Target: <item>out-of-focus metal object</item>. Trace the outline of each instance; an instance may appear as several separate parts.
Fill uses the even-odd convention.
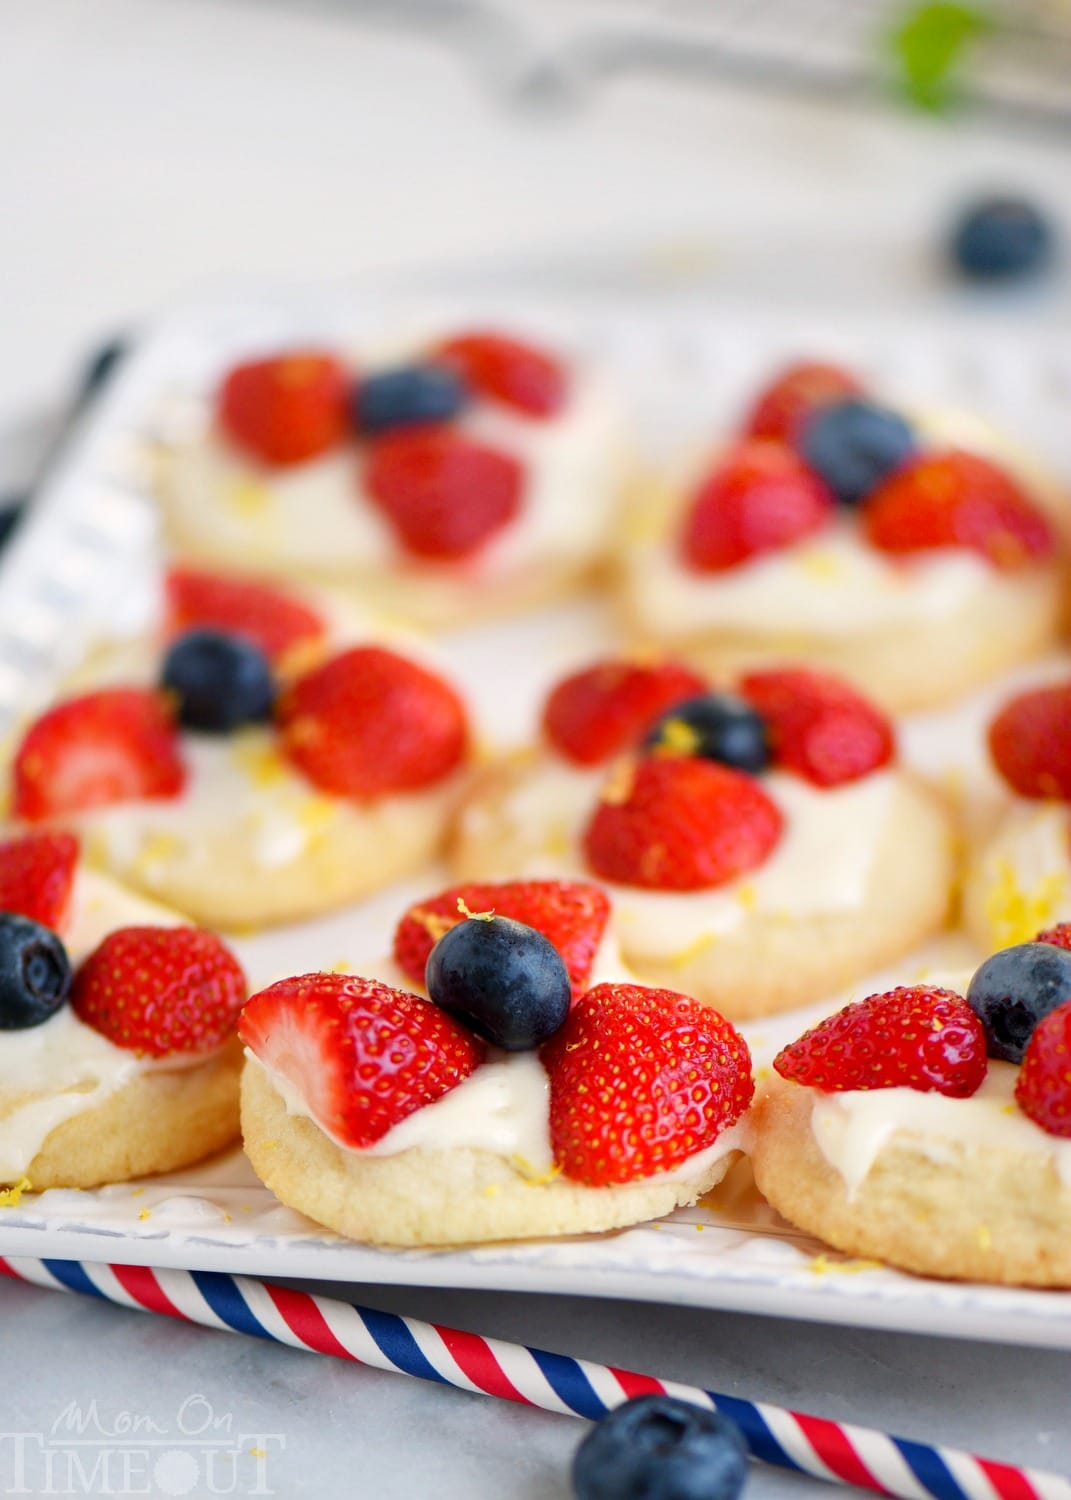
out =
[[[460,50],[494,89],[509,100],[531,106],[560,107],[584,104],[608,81],[626,74],[654,74],[804,92],[840,100],[894,100],[898,91],[898,32],[922,12],[921,25],[955,25],[955,12],[961,12],[970,38],[955,68],[955,107],[1017,124],[1066,131],[1071,127],[1071,0],[797,0],[319,0],[362,21],[413,27]]]

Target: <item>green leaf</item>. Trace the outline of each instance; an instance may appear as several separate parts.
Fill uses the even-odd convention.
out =
[[[971,43],[995,29],[992,15],[983,7],[954,0],[924,0],[923,4],[912,5],[903,15],[890,37],[896,66],[898,83],[908,98],[918,106],[931,111],[944,110],[955,100],[957,70]]]

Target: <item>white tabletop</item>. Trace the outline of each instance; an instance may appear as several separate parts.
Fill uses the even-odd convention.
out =
[[[0,250],[0,418],[19,417],[52,400],[89,344],[181,298],[225,281],[465,276],[469,283],[505,278],[658,295],[668,286],[708,287],[735,300],[924,309],[949,318],[1071,322],[1071,277],[1024,294],[979,295],[949,286],[935,265],[933,244],[956,203],[979,188],[1012,185],[1046,203],[1071,241],[1071,177],[1062,141],[743,92],[641,80],[613,84],[582,111],[536,114],[507,109],[479,69],[427,33],[349,20],[344,9],[184,0],[40,0],[5,13],[0,65],[0,193],[5,215]],[[237,1465],[236,1494],[471,1497],[563,1495],[578,1423],[45,1292],[0,1286],[5,1409],[0,1440],[0,1485],[9,1487],[14,1433],[26,1433],[34,1454],[73,1401],[111,1426],[123,1410],[162,1429],[155,1453],[177,1453],[148,1490],[135,1467],[126,1492],[211,1494],[204,1448],[176,1430],[183,1403],[203,1395],[221,1422],[218,1463]],[[495,1334],[1053,1469],[1071,1470],[1071,1356],[665,1308],[504,1295],[364,1289],[362,1301]],[[765,1470],[752,1482],[754,1496],[820,1495],[821,1485]],[[38,1468],[30,1493],[61,1493],[48,1487]]]

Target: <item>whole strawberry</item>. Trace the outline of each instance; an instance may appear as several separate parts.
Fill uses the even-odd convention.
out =
[[[1047,1133],[1062,1138],[1071,1138],[1071,1000],[1053,1010],[1038,1023],[1027,1046],[1016,1083],[1015,1098],[1021,1110]]]
[[[748,1108],[754,1088],[747,1045],[731,1024],[715,1011],[690,998],[672,992],[631,985],[606,985],[590,990],[577,1001],[563,1026],[544,1046],[541,1054],[550,1079],[550,1129],[555,1161],[566,1177],[593,1187],[625,1183],[670,1170],[713,1143]]]
[[[78,1017],[118,1046],[155,1058],[174,1053],[195,1054],[211,1052],[232,1037],[246,993],[246,978],[237,960],[216,935],[190,927],[127,927],[111,932],[83,963],[74,976],[70,1000]]]
[[[638,746],[664,711],[705,691],[706,681],[685,665],[669,660],[640,661],[623,658],[600,661],[561,680],[550,693],[543,712],[543,729],[554,748],[577,765],[595,765]]]
[[[542,933],[557,949],[566,965],[575,996],[588,985],[594,960],[608,923],[610,907],[607,897],[598,887],[584,882],[524,881],[457,885],[412,905],[395,928],[393,957],[408,978],[423,985],[428,956],[438,939],[465,919],[464,908],[473,913],[493,911],[496,915],[513,919]]]
[[[314,1119],[338,1142],[358,1149],[376,1144],[395,1124],[449,1092],[484,1061],[485,1044],[429,1001],[373,980],[335,973],[316,973],[277,982],[250,998],[242,1013],[239,1030],[242,1041],[267,1068],[296,1086]]]
[[[1010,787],[1021,796],[1034,799],[1071,800],[1071,683],[1062,683],[1031,690],[1018,695],[1005,705],[990,725],[988,736],[989,749],[997,769]]]
[[[981,1023],[965,999],[951,991],[922,985],[898,988],[849,1005],[811,1029],[778,1053],[773,1065],[780,1077],[827,1093],[905,1087],[924,1092],[936,1091],[951,1097],[968,1097],[979,1088],[987,1072],[986,1037]]]
[[[746,675],[739,686],[742,695],[766,721],[774,763],[821,787],[830,787],[854,781],[889,763],[895,754],[895,734],[888,719],[848,684],[829,674],[803,669],[770,669]]]
[[[583,835],[583,846],[590,867],[599,877],[622,884],[668,890],[696,890],[720,886],[761,865],[780,840],[784,817],[754,777],[700,757],[653,756],[622,768],[623,776],[612,778]]]
[[[465,709],[456,693],[443,679],[411,661],[379,646],[353,647],[300,677],[281,698],[276,714],[283,744],[291,761],[320,788],[334,795],[367,798],[420,790],[442,780],[462,762],[468,745]]]
[[[16,913],[55,931],[61,933],[69,914],[79,850],[78,840],[71,834],[59,832],[40,832],[17,837],[0,844],[0,912]]]

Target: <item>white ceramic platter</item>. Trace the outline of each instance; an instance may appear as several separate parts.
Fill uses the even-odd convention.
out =
[[[724,429],[757,383],[780,362],[807,354],[843,359],[866,373],[889,398],[911,404],[966,407],[1016,437],[1058,472],[1071,477],[1071,349],[1053,334],[1030,337],[870,321],[839,329],[818,317],[751,314],[677,302],[628,309],[604,304],[496,305],[493,300],[399,305],[335,295],[201,308],[171,318],[148,336],[73,442],[0,572],[0,734],[46,697],[99,634],[137,630],[151,608],[159,559],[154,510],[147,491],[146,449],[227,361],[247,351],[309,339],[359,344],[412,327],[494,321],[531,330],[607,363],[634,411],[641,457],[651,460]],[[758,1199],[744,1165],[702,1206],[618,1234],[440,1252],[388,1252],[350,1244],[278,1204],[236,1153],[197,1170],[88,1192],[52,1191],[0,1209],[0,1254],[124,1262],[352,1283],[400,1283],[635,1298],[942,1335],[1071,1348],[1071,1295],[937,1282],[843,1259],[787,1226]],[[568,665],[588,659],[611,640],[610,622],[598,602],[586,601],[518,621],[455,633],[438,641],[448,664],[468,689],[484,732],[501,744],[525,739],[545,686]],[[384,954],[394,922],[409,900],[445,882],[431,870],[408,886],[326,919],[236,942],[254,983],[340,962],[356,968]],[[982,797],[990,787],[978,748],[980,725],[1005,684],[953,713],[922,715],[904,728],[906,755],[928,773],[966,779]],[[758,1064],[835,1001],[746,1029]],[[954,936],[899,967],[898,978],[925,962],[962,968],[973,956]]]

